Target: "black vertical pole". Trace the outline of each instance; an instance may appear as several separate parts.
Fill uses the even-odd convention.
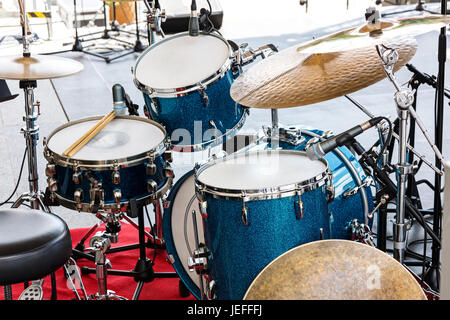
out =
[[[446,46],[446,30],[447,26],[441,28],[439,39],[438,56],[439,68],[437,82],[437,89],[436,94],[437,98],[436,103],[435,110],[435,143],[438,149],[442,152],[443,138],[444,103],[445,81]],[[425,279],[432,288],[437,291],[439,290],[440,274],[439,275],[440,248],[437,242],[433,239],[432,248],[432,262]],[[441,192],[440,193],[442,180],[440,175],[436,173],[435,178],[434,205],[433,231],[440,239],[441,233],[441,217],[442,213]],[[441,0],[441,14],[445,15],[447,11],[447,0]],[[443,168],[440,161],[436,156],[435,161],[435,166],[440,169]]]

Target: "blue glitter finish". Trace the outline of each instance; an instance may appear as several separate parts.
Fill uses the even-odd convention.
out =
[[[344,193],[357,187],[356,183],[346,164],[341,159],[337,152],[333,151],[326,154],[324,157],[327,161],[333,175],[333,184],[335,188],[335,199],[329,204],[331,219],[331,237],[334,239],[351,239],[351,230],[348,225],[353,219],[357,219],[364,224],[365,219],[364,210],[362,203],[362,197],[360,192],[346,198],[343,197]],[[303,129],[302,136],[306,138],[305,142],[297,146],[282,142],[279,143],[279,147],[283,149],[287,149],[304,150],[308,141],[313,137],[303,130],[307,130],[321,135],[324,131],[298,126]],[[339,149],[352,164],[356,170],[361,180],[366,179],[366,174],[355,157],[347,147],[339,147]],[[370,187],[365,188],[368,201],[369,211],[373,211],[373,197]],[[271,148],[270,143],[268,143],[266,148]],[[370,227],[373,221],[369,221]]]
[[[68,167],[64,167],[56,164],[56,173],[55,177],[58,183],[58,188],[57,195],[74,202],[74,192],[78,189],[83,189],[83,195],[82,203],[91,203],[90,192],[91,183],[88,178],[90,176],[101,184],[104,191],[104,204],[115,204],[113,190],[120,189],[122,196],[122,202],[126,202],[133,198],[139,199],[151,195],[147,189],[147,180],[153,180],[157,183],[159,188],[163,186],[167,180],[164,171],[165,162],[161,155],[154,160],[157,169],[155,175],[146,175],[146,162],[136,165],[128,167],[119,167],[120,181],[117,185],[113,183],[112,178],[113,170],[105,170],[101,171],[89,170],[82,170],[82,178],[80,184],[74,184],[72,177],[74,172],[72,168]]]
[[[159,122],[164,126],[173,145],[185,147],[210,141],[234,128],[242,117],[245,109],[231,98],[229,92],[234,79],[232,72],[230,68],[221,79],[208,86],[205,91],[209,101],[206,105],[202,92],[196,91],[191,92],[184,96],[173,98],[166,98],[154,97],[154,107],[152,107],[152,98],[148,95],[144,93],[144,99],[152,120]],[[215,131],[210,123],[212,119],[219,132]]]
[[[211,251],[210,264],[211,276],[216,282],[216,292],[218,299],[234,300],[242,299],[251,282],[266,265],[280,255],[297,246],[305,243],[320,240],[321,234],[320,229],[323,230],[324,239],[330,239],[330,230],[326,191],[324,186],[307,192],[300,197],[305,206],[303,218],[298,217],[298,196],[269,200],[251,201],[244,203],[248,209],[248,225],[244,225],[241,215],[243,201],[216,199],[206,194],[207,208],[207,217],[204,221],[206,246]]]

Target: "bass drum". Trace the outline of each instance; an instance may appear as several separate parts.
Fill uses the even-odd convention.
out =
[[[192,169],[177,181],[168,196],[163,218],[163,232],[169,260],[185,285],[195,298],[201,299],[201,287],[206,288],[206,281],[201,282],[200,277],[195,271],[189,271],[188,261],[196,247],[192,217],[192,211],[196,212],[197,227],[200,245],[205,243],[203,224],[195,189],[195,178],[194,173]],[[323,157],[327,160],[333,177],[333,184],[335,188],[335,196],[329,207],[331,214],[331,239],[351,239],[352,235],[349,224],[354,218],[364,223],[367,212],[373,210],[371,191],[369,187],[358,188],[367,177],[364,171],[348,148],[341,147]],[[303,150],[308,140],[322,135],[323,131],[305,127],[301,127],[302,142],[295,145],[280,141],[279,146],[283,149],[290,149]],[[259,141],[237,152],[244,152],[252,150],[261,150],[273,148],[268,141]]]

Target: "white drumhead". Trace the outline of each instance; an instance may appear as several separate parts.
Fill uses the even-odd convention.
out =
[[[159,127],[148,122],[126,118],[116,118],[110,122],[91,140],[73,156],[74,159],[100,161],[120,159],[124,159],[128,157],[138,155],[147,152],[156,147],[165,139],[165,132]],[[55,153],[60,155],[99,121],[99,119],[94,119],[72,124],[54,133],[47,143],[49,149]]]
[[[185,180],[177,191],[176,196],[172,199],[171,222],[171,231],[175,248],[176,248],[177,254],[186,272],[197,287],[201,286],[198,274],[189,270],[188,261],[195,249],[197,249],[194,229],[193,224],[192,212],[196,210],[196,218],[199,243],[205,243],[202,217],[199,211],[199,203],[195,194],[194,173]]]
[[[289,151],[271,151],[266,150],[262,151],[244,153],[219,161],[213,165],[202,170],[197,177],[200,182],[209,186],[223,189],[242,190],[257,190],[265,188],[278,187],[299,183],[321,175],[327,170],[327,165],[319,160],[310,160],[303,152]]]
[[[188,34],[184,34],[165,39],[152,46],[145,52],[141,55],[135,68],[135,78],[142,84],[154,89],[173,89],[186,87],[194,85],[214,75],[225,63],[229,57],[230,53],[228,44],[223,40],[215,36],[209,35],[200,35],[196,37],[189,36]]]

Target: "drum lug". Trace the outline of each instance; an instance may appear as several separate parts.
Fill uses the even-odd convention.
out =
[[[113,192],[113,196],[115,201],[117,205],[117,208],[120,209],[120,205],[122,200],[122,194],[120,189],[115,189]]]
[[[242,219],[244,226],[247,226],[248,224],[248,207],[245,206],[245,202],[243,202],[243,206],[241,214]]]
[[[53,164],[47,164],[45,172],[47,177],[49,178],[53,177],[56,173],[56,166]]]
[[[120,183],[120,173],[118,169],[119,168],[115,168],[113,173],[112,174],[112,180],[113,184],[117,185],[118,184]]]
[[[207,299],[212,300],[218,299],[215,293],[216,284],[215,280],[208,280],[207,288],[206,293],[206,295]]]
[[[166,151],[163,153],[163,157],[164,161],[171,163],[173,162],[172,152],[168,151]]]
[[[47,180],[49,188],[49,191],[53,194],[57,192],[58,190],[58,183],[56,179],[52,177],[48,178]]]
[[[297,220],[299,220],[303,218],[304,214],[304,204],[301,199],[301,195],[299,195],[299,197],[297,201],[295,201],[295,211]]]
[[[174,176],[174,172],[173,170],[169,164],[168,163],[164,169],[165,177],[168,178],[169,178],[173,179],[175,175]]]
[[[157,191],[158,187],[157,183],[153,180],[148,180],[147,183],[147,191],[152,194],[155,194]]]
[[[157,100],[156,100],[152,98],[151,101],[150,105],[151,105],[152,110],[156,113],[161,113],[161,109],[160,105]]]
[[[208,262],[208,257],[210,254],[209,250],[205,247],[203,246],[193,252],[193,257],[189,257],[188,260],[188,267],[190,271],[195,271],[197,274],[202,275],[207,274],[209,273]]]
[[[81,189],[76,189],[74,193],[74,199],[76,203],[76,207],[79,212],[82,210],[82,203],[81,203],[83,199],[83,190]]]
[[[72,176],[72,179],[75,184],[77,184],[77,185],[82,183],[82,173],[78,167],[79,166],[75,166],[73,170],[74,170],[74,172]]]
[[[205,107],[207,107],[209,104],[210,103],[209,98],[206,92],[206,88],[201,83],[201,86],[202,88],[198,90],[200,94],[202,100]]]
[[[329,185],[326,186],[327,199],[327,203],[330,203],[334,201],[335,197],[335,187],[333,184],[333,176],[331,171],[329,170],[328,169]]]
[[[331,185],[326,186],[327,198],[327,203],[330,203],[334,201],[335,197],[335,189],[334,185],[330,184]]]
[[[156,165],[152,162],[148,162],[146,166],[146,173],[148,176],[152,176],[156,174],[157,169]]]
[[[199,200],[199,206],[200,212],[203,218],[206,219],[208,217],[207,210],[208,204],[207,206],[207,201],[205,201]]]

